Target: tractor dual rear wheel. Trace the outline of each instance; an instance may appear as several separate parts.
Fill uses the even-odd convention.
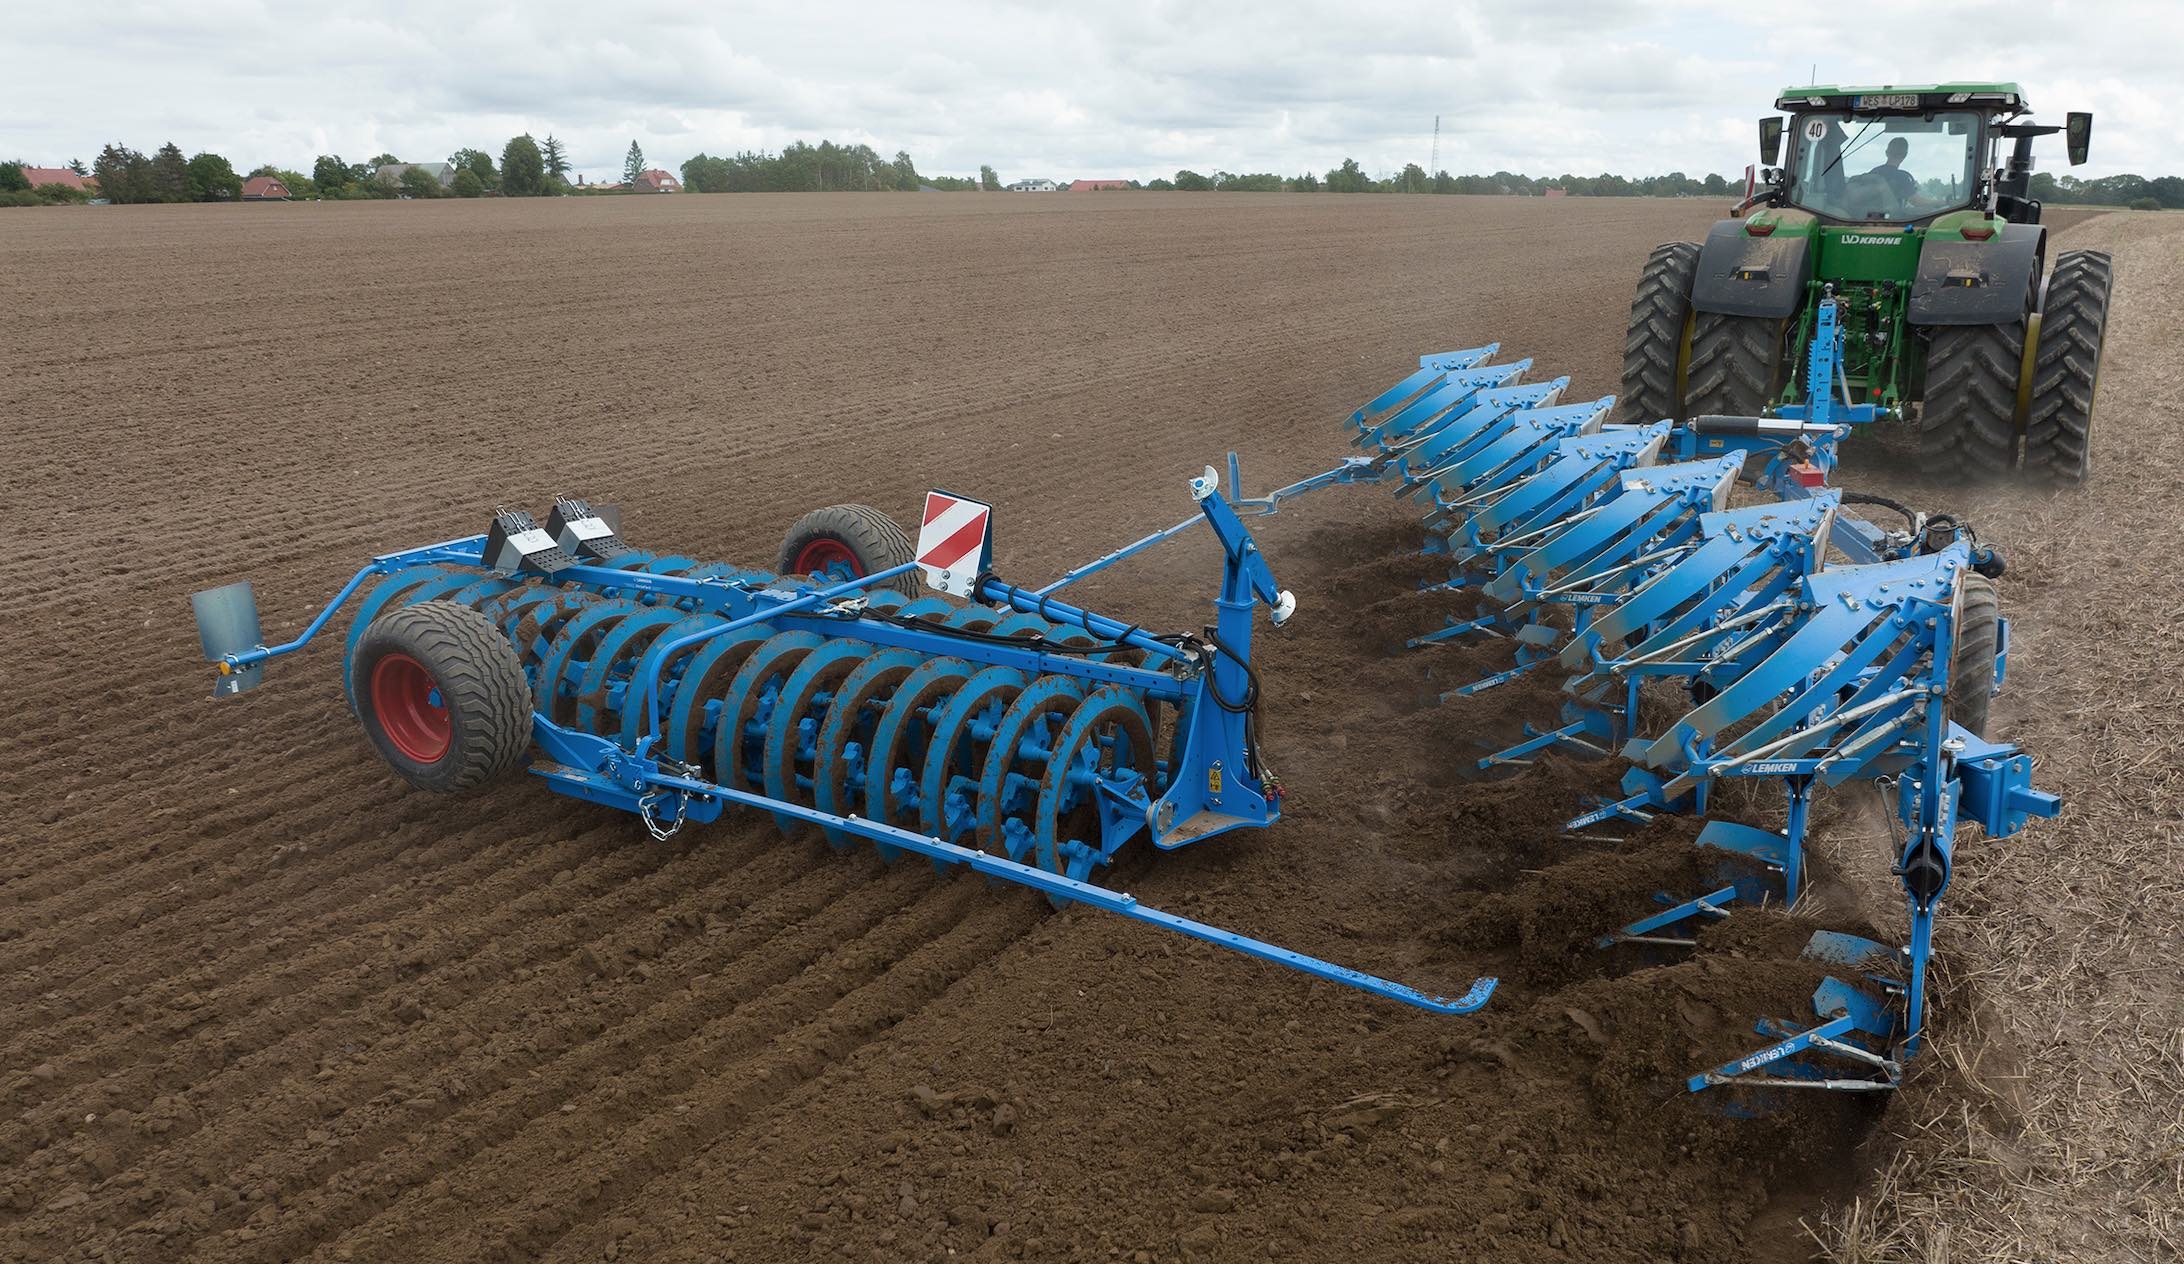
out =
[[[2062,253],[2049,278],[2035,350],[2025,432],[2024,464],[2027,475],[2061,487],[2083,484],[2091,473],[2093,411],[2113,274],[2111,257],[2104,252],[2085,250]]]
[[[373,747],[395,771],[417,788],[443,793],[473,790],[514,768],[530,741],[532,693],[516,649],[490,616],[448,601],[426,601],[381,613],[365,630],[350,660],[349,684],[356,715]]]
[[[1950,482],[1988,481],[2006,477],[2016,462],[2016,404],[2025,343],[2026,321],[1987,325],[1940,326],[1934,329],[1926,353],[1925,385],[1917,414],[1922,461],[1929,475]]]
[[[1699,312],[1693,322],[1684,394],[1685,408],[1681,416],[1758,416],[1774,403],[1783,386],[1785,320]]]
[[[1683,387],[1693,322],[1692,294],[1700,253],[1699,244],[1673,241],[1656,247],[1646,261],[1632,302],[1624,352],[1618,424],[1650,424],[1663,420],[1684,420]]]

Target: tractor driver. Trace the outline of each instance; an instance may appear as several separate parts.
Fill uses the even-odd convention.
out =
[[[1882,183],[1897,200],[1900,205],[1908,207],[1915,202],[1919,186],[1917,178],[1900,167],[1908,152],[1908,141],[1901,135],[1889,140],[1886,149],[1886,161],[1865,174]]]

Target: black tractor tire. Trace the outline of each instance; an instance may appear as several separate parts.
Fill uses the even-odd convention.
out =
[[[2025,322],[2020,321],[1989,325],[1943,326],[1935,329],[1926,353],[1925,382],[1917,416],[1922,464],[1931,478],[1955,483],[1989,481],[2007,476],[2016,462],[2016,405],[2024,352]]]
[[[2036,346],[2024,444],[2024,467],[2028,477],[2062,487],[2082,485],[2091,476],[2093,411],[2113,275],[2112,259],[2104,252],[2085,250],[2061,253],[2048,282]]]
[[[532,692],[516,649],[490,616],[447,601],[429,601],[396,608],[378,616],[361,637],[350,665],[350,691],[358,721],[379,755],[410,784],[435,793],[456,793],[475,789],[514,769],[531,741]]]
[[[913,561],[916,555],[909,539],[898,523],[876,509],[860,504],[841,504],[814,510],[795,521],[783,540],[777,570],[781,575],[804,574],[812,546],[830,543],[849,556],[851,569],[859,576],[869,575]],[[910,571],[876,587],[892,589],[913,597],[920,592],[920,575]]]
[[[1701,311],[1694,317],[1684,395],[1685,414],[1690,417],[1717,415],[1757,416],[1776,401],[1784,381],[1783,359],[1785,323],[1782,319],[1735,316]]]
[[[1684,371],[1693,318],[1691,296],[1700,254],[1699,244],[1675,241],[1655,247],[1645,263],[1632,301],[1624,351],[1621,392],[1616,420],[1619,424],[1649,424],[1663,420],[1684,420],[1683,403]]]
[[[1995,658],[1999,642],[1999,600],[1993,583],[1982,575],[1966,573],[1961,582],[1963,586],[1956,623],[1955,642],[1946,698],[1948,718],[1974,735],[1986,737],[1995,673]]]

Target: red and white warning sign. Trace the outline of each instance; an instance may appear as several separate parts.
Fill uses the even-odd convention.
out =
[[[992,506],[936,490],[928,492],[915,555],[929,586],[953,595],[971,597],[973,585],[990,563]]]

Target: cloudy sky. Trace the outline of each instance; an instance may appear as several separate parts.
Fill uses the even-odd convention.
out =
[[[7,84],[0,92],[0,155],[44,165],[93,156],[107,139],[148,151],[166,140],[226,154],[241,171],[266,161],[307,171],[318,153],[436,160],[465,145],[497,152],[513,133],[561,136],[580,172],[613,179],[633,138],[654,164],[673,169],[689,156],[826,138],[910,151],[922,172],[966,175],[991,162],[1005,177],[1154,177],[1179,169],[1298,172],[1355,156],[1376,175],[1429,159],[1435,115],[1441,116],[1440,165],[1457,173],[1505,168],[1535,174],[1741,171],[1755,149],[1752,122],[1785,83],[2015,78],[2052,122],[2069,108],[2097,112],[2093,160],[2080,174],[2179,172],[2169,108],[2184,92],[2184,3],[2172,0],[1806,6],[1709,0],[1351,0],[1327,5],[1286,0],[1100,0],[1063,4],[977,0],[795,0],[767,5],[676,0],[326,0],[0,0]],[[2046,141],[2040,165],[2060,169],[2060,143]]]

